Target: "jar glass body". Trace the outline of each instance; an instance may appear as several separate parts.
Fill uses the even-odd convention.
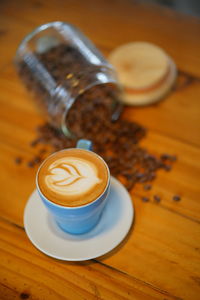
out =
[[[37,28],[22,41],[17,51],[15,58],[15,64],[19,74],[29,91],[33,93],[36,101],[47,117],[49,122],[55,127],[62,130],[64,134],[70,136],[71,134],[67,124],[67,117],[69,112],[77,98],[88,90],[95,86],[110,84],[110,86],[115,95],[111,104],[112,114],[113,118],[117,118],[120,112],[118,99],[120,98],[120,89],[115,71],[93,44],[76,28],[68,23],[58,22],[53,22],[41,26]]]

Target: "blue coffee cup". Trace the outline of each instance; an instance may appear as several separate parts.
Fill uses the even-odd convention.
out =
[[[110,187],[110,173],[107,165],[103,159],[95,153],[93,151],[93,154],[98,156],[104,163],[107,169],[108,173],[108,178],[107,182],[106,187],[100,196],[88,204],[74,207],[63,206],[55,203],[49,199],[44,196],[39,187],[38,180],[38,174],[40,169],[42,165],[40,167],[37,173],[36,178],[36,182],[37,190],[42,201],[48,210],[50,214],[54,219],[60,228],[65,231],[72,234],[82,234],[87,232],[91,230],[98,222],[100,218],[107,201],[109,193]],[[78,141],[76,147],[84,150],[85,151],[92,151],[92,141],[82,139]],[[45,161],[49,159],[47,158]]]

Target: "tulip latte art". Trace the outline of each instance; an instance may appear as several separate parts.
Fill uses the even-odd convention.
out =
[[[99,197],[106,188],[108,180],[108,169],[102,159],[92,152],[79,149],[70,149],[58,152],[49,157],[42,165],[38,173],[38,182],[39,188],[45,197],[49,200],[57,204],[67,206],[79,206],[87,204]]]

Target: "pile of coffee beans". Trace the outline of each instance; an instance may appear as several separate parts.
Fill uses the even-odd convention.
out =
[[[98,86],[89,90],[79,97],[67,116],[67,122],[72,130],[76,137],[73,139],[68,138],[61,132],[48,123],[41,126],[37,129],[37,138],[31,144],[33,147],[39,144],[51,145],[53,151],[57,151],[66,148],[75,147],[77,140],[81,138],[89,139],[93,141],[93,145],[94,151],[104,158],[108,165],[112,175],[116,177],[130,190],[137,183],[145,184],[151,182],[156,176],[157,169],[162,169],[169,171],[176,158],[167,154],[163,154],[158,157],[151,154],[139,145],[139,141],[145,136],[146,130],[139,124],[125,120],[121,118],[115,121],[111,121],[110,112],[102,98],[106,95],[101,91],[107,88]],[[146,184],[143,188],[147,190],[151,189],[151,185]]]

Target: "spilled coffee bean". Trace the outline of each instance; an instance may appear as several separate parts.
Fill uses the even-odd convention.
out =
[[[179,195],[174,195],[173,198],[173,200],[178,202],[179,200],[180,202],[181,198]]]
[[[23,157],[16,157],[15,159],[15,163],[19,165],[20,164],[21,164],[23,159],[21,158]]]
[[[151,190],[152,186],[151,184],[146,184],[143,186],[144,190],[149,191],[147,190]]]
[[[149,198],[147,197],[142,197],[142,201],[145,202],[149,202]]]
[[[154,195],[154,197],[153,197],[155,202],[159,203],[161,201],[161,197],[158,195]]]

